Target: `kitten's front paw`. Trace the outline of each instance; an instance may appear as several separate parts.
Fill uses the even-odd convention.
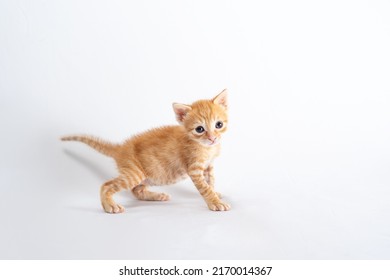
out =
[[[230,205],[221,201],[220,202],[214,203],[212,203],[208,204],[209,209],[213,211],[227,211],[231,209]]]
[[[106,213],[114,214],[123,213],[125,209],[124,208],[124,207],[120,205],[113,202],[102,202],[102,205]]]

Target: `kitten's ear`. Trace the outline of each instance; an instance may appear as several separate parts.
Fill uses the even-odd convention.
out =
[[[193,109],[189,106],[184,104],[177,103],[173,103],[173,109],[175,113],[177,121],[181,124],[182,122],[183,124],[184,119],[188,113],[188,112],[192,110]]]
[[[223,106],[226,110],[228,106],[227,91],[227,89],[225,89],[215,97],[212,100],[213,103],[219,105]]]

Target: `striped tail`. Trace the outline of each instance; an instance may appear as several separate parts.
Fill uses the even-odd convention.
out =
[[[115,157],[120,146],[120,145],[111,143],[103,140],[96,137],[90,136],[66,136],[61,138],[62,141],[78,141],[84,143],[88,145],[99,152],[107,156],[111,157]]]

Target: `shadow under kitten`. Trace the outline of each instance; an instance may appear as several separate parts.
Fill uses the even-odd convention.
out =
[[[112,174],[108,174],[104,169],[97,165],[92,161],[77,154],[67,149],[63,149],[63,152],[68,156],[85,167],[89,170],[100,179],[104,181],[115,176]]]

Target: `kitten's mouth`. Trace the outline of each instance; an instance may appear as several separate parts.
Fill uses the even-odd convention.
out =
[[[208,140],[209,141],[208,144],[210,146],[212,146],[218,143],[218,139],[216,138],[217,139],[212,140],[214,141]]]
[[[219,139],[217,138],[212,141],[209,139],[206,140],[206,139],[199,140],[199,143],[203,145],[203,146],[210,147],[218,144],[219,143]]]

